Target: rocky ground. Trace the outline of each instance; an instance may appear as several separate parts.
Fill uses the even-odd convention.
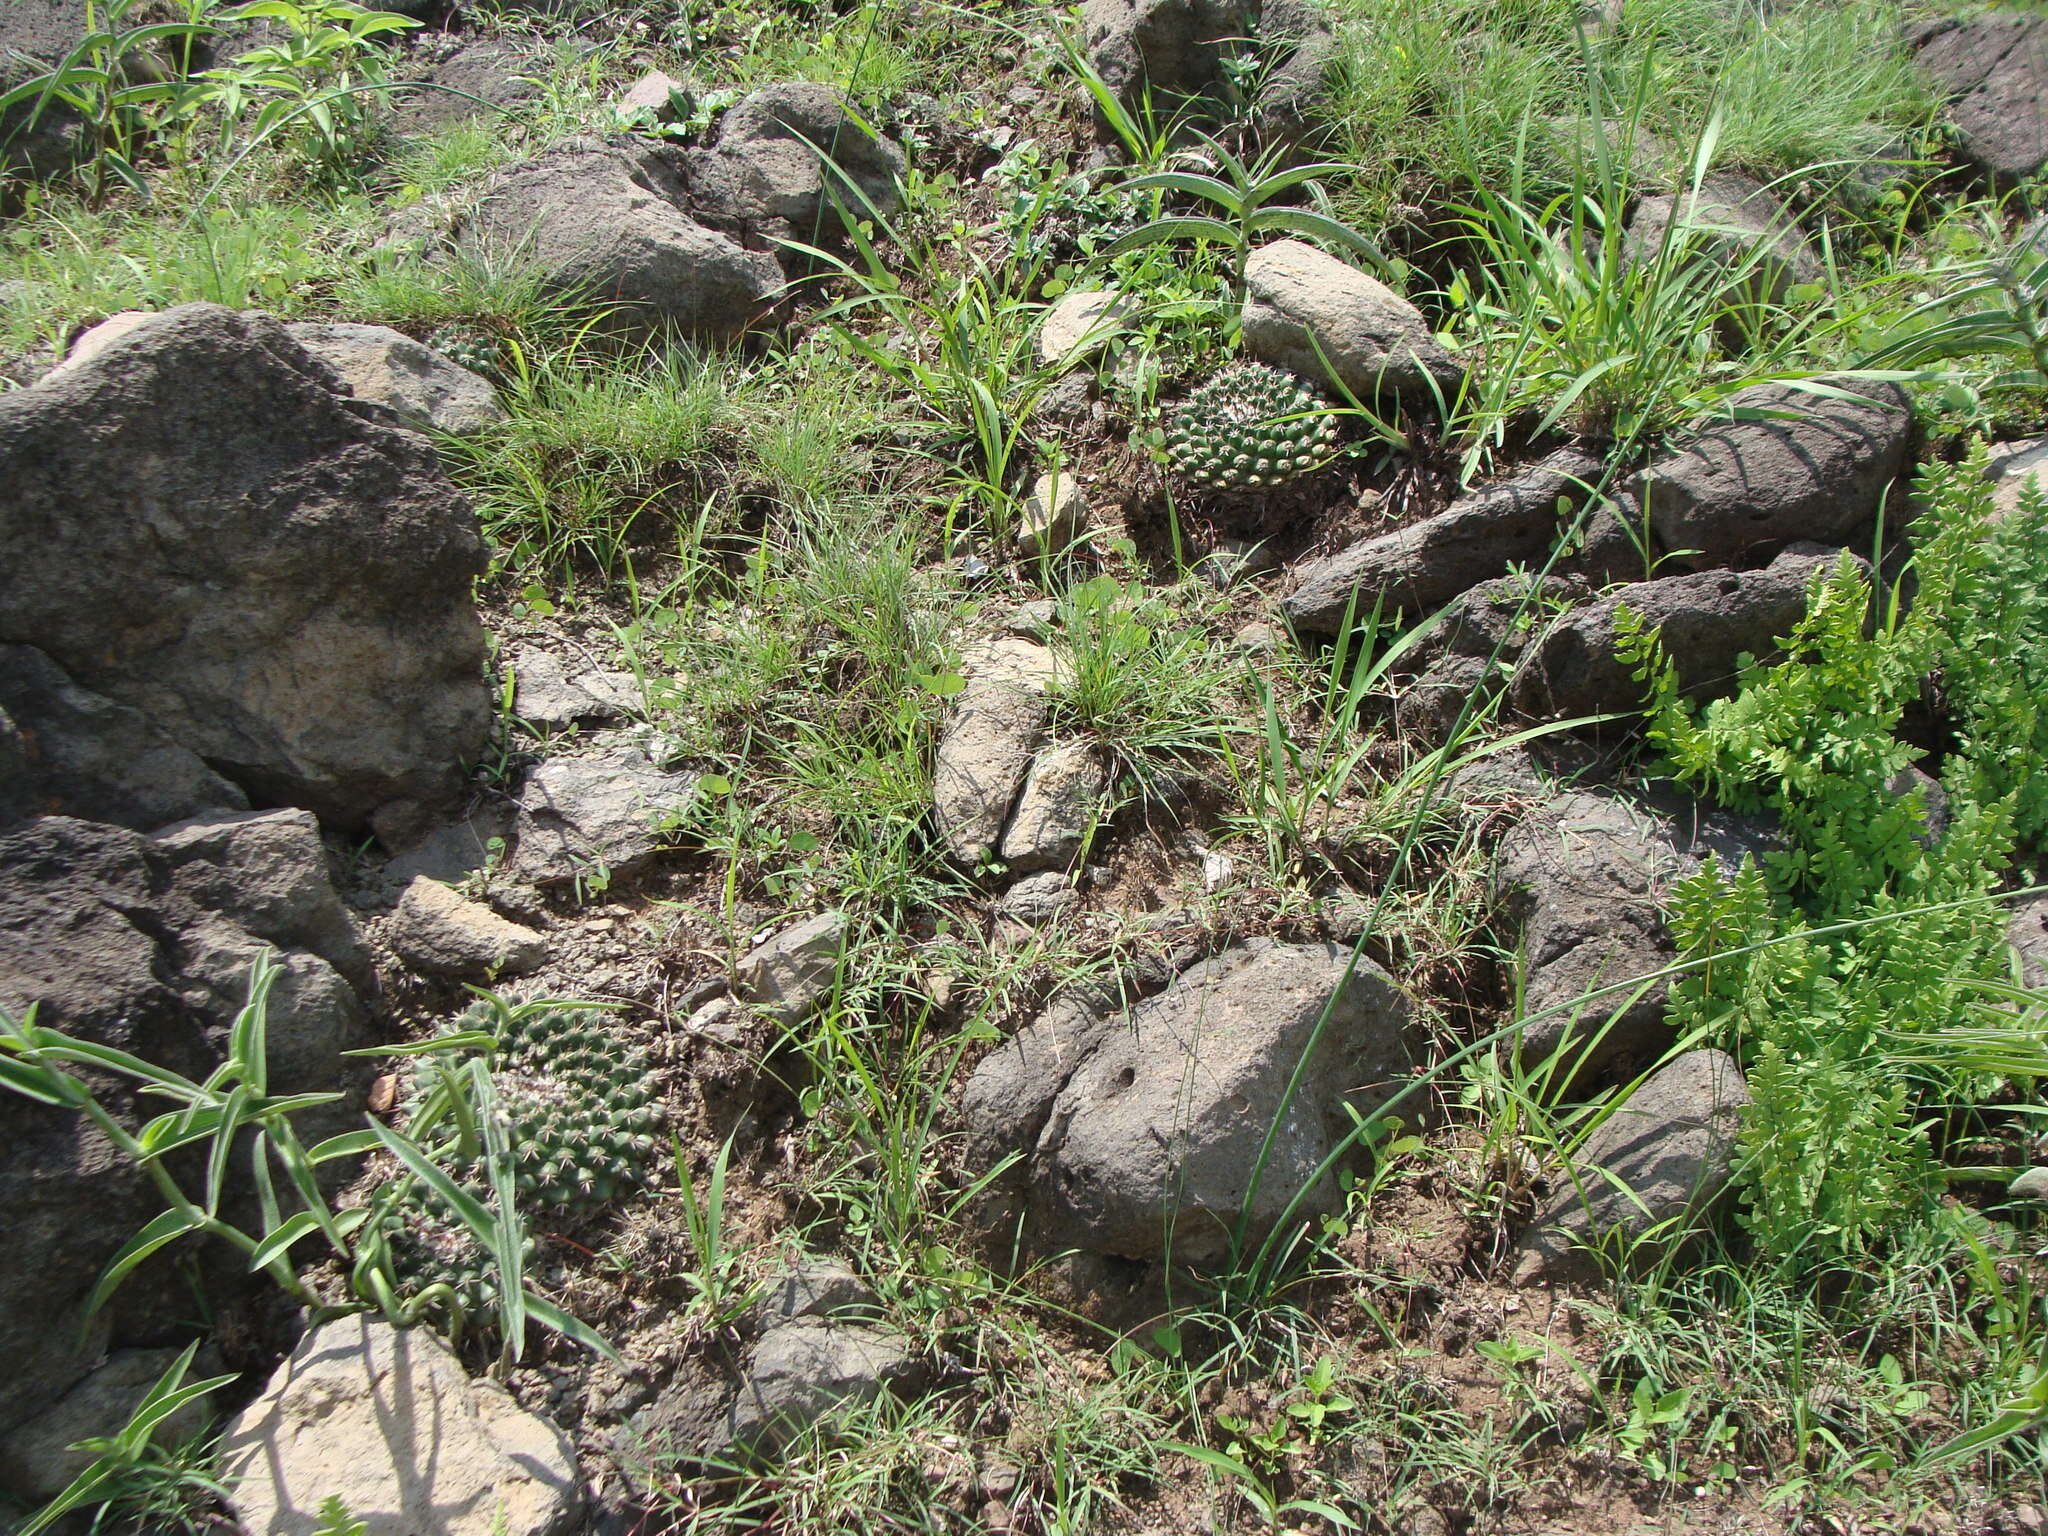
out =
[[[2027,9],[1715,18],[1743,50],[1701,66],[1677,6],[1492,21],[1437,62],[1435,105],[1382,121],[1372,91],[1427,35],[1396,7],[1094,0],[1083,11],[385,5],[421,27],[343,41],[354,7],[235,17],[189,39],[168,7],[118,7],[98,54],[141,96],[110,104],[83,75],[13,101],[85,34],[68,0],[20,0],[0,21],[0,156],[7,196],[0,416],[0,1276],[0,1523],[400,1536],[670,1531],[2039,1531],[2047,1341],[2037,1136],[2048,943],[2039,752],[2048,741],[2048,253],[2032,213],[2048,151],[2048,20]],[[1517,26],[1665,81],[1621,123],[1529,99],[1495,146],[1548,144],[1525,205],[1429,148],[1510,86],[1457,60],[1525,44]],[[1771,52],[1840,22],[1864,65],[1851,159],[1820,153],[1734,83]],[[253,46],[301,50],[229,104],[201,88]],[[335,115],[263,136],[279,78]],[[1669,81],[1705,68],[1716,112]]]

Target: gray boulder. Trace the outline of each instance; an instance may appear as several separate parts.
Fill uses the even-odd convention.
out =
[[[474,981],[526,974],[540,967],[547,958],[547,941],[536,931],[508,921],[480,903],[471,901],[442,883],[422,875],[414,878],[403,894],[386,929],[386,940],[403,961],[422,974]]]
[[[1637,477],[1633,490],[1646,506],[1651,526],[1667,552],[1688,552],[1700,568],[1758,559],[1797,539],[1839,543],[1876,514],[1888,489],[1906,466],[1912,418],[1903,393],[1895,384],[1820,380],[1856,398],[1829,398],[1787,385],[1760,385],[1736,393],[1725,404],[1726,412],[1769,413],[1766,417],[1702,424],[1677,446],[1654,460]]]
[[[0,824],[33,815],[59,814],[146,830],[212,810],[247,808],[244,791],[211,770],[195,753],[171,740],[140,711],[80,687],[40,651],[28,646],[0,646],[0,713],[19,745],[20,761],[9,771],[0,771]]]
[[[517,846],[511,869],[515,878],[537,885],[583,883],[601,889],[610,881],[635,875],[674,842],[674,829],[696,798],[697,775],[664,771],[637,751],[622,749],[600,757],[549,759],[534,769],[520,794]]]
[[[1698,188],[1641,197],[1627,225],[1623,250],[1624,263],[1633,266],[1656,259],[1702,261],[1749,274],[1729,298],[1781,304],[1793,286],[1820,280],[1822,267],[1787,209],[1765,188],[1740,176],[1716,175],[1704,178]]]
[[[1604,1249],[1638,1267],[1672,1246],[1728,1185],[1742,1109],[1751,1101],[1739,1067],[1726,1053],[1711,1049],[1688,1052],[1657,1070],[1595,1129],[1519,1241],[1512,1282],[1522,1285],[1591,1278],[1599,1272],[1598,1250]]]
[[[1282,945],[1258,939],[1194,966],[1128,1009],[1086,994],[1060,999],[979,1066],[970,1081],[963,1112],[979,1155],[1023,1149],[1039,1239],[1128,1258],[1207,1263],[1224,1258],[1240,1218],[1254,1241],[1271,1231],[1296,1193],[1308,1189],[1296,1214],[1305,1221],[1336,1208],[1335,1181],[1313,1175],[1352,1128],[1351,1112],[1369,1113],[1388,1099],[1412,1067],[1410,1003],[1390,977],[1364,959],[1346,981],[1349,950],[1333,945]],[[1252,1170],[1274,1116],[1281,1117],[1269,1160],[1256,1182]],[[1308,1062],[1297,1092],[1281,1115],[1282,1092],[1306,1054]],[[1328,1022],[1311,1053],[1310,1038],[1327,1012]]]
[[[546,63],[505,40],[477,38],[459,42],[433,63],[414,86],[391,92],[395,129],[404,135],[431,133],[475,118],[494,126],[540,101]]]
[[[1403,658],[1414,675],[1402,688],[1394,703],[1399,728],[1429,742],[1445,739],[1473,694],[1494,695],[1504,686],[1543,614],[1585,595],[1584,585],[1554,576],[1537,585],[1524,576],[1502,576],[1470,588],[1444,607],[1435,623]]]
[[[434,350],[386,326],[296,321],[285,327],[294,340],[340,375],[355,397],[389,407],[403,424],[418,430],[455,434],[471,434],[505,418],[494,387],[485,379]]]
[[[1243,342],[1248,355],[1322,385],[1333,377],[1365,404],[1398,396],[1413,400],[1431,399],[1432,387],[1448,396],[1462,378],[1462,368],[1436,340],[1419,311],[1385,284],[1314,246],[1290,238],[1264,246],[1253,253],[1246,267],[1247,296],[1242,317]]]
[[[605,307],[614,323],[651,330],[674,330],[711,341],[735,337],[767,313],[783,284],[782,270],[773,258],[707,227],[689,212],[690,192],[669,158],[653,146],[592,138],[570,138],[498,173],[454,231],[457,247],[480,259],[528,265],[554,293]]]
[[[424,439],[370,420],[338,390],[336,378],[271,321],[211,305],[189,305],[152,317],[88,359],[0,399],[0,542],[11,554],[0,588],[0,643],[35,645],[82,686],[142,712],[169,738],[259,799],[309,808],[343,829],[356,830],[394,802],[448,802],[490,730],[483,638],[470,589],[486,560],[473,515]]]
[[[1674,883],[1695,872],[1710,853],[1731,875],[1745,856],[1760,857],[1781,843],[1760,823],[1689,805],[1657,805],[1605,793],[1572,792],[1541,805],[1504,836],[1495,853],[1493,885],[1506,920],[1521,932],[1524,1013],[1532,1016],[1502,1050],[1531,1068],[1560,1056],[1560,1083],[1574,1088],[1608,1078],[1619,1068],[1645,1064],[1670,1045],[1665,1016],[1668,979],[1632,985],[1677,961],[1677,949],[1665,923],[1664,909]],[[1584,994],[1608,988],[1618,989],[1582,1000]]]
[[[690,210],[702,222],[733,237],[750,250],[774,252],[792,270],[802,269],[802,261],[776,243],[784,239],[818,246],[830,243],[843,229],[835,198],[857,219],[871,217],[868,208],[886,218],[898,208],[898,182],[907,164],[899,147],[867,126],[838,93],[820,84],[799,82],[771,85],[749,95],[723,116],[712,148],[688,151],[681,165]]]
[[[1531,719],[1553,719],[1639,710],[1647,688],[1617,656],[1617,615],[1624,606],[1660,633],[1666,653],[1675,664],[1682,690],[1693,699],[1717,696],[1733,689],[1742,655],[1765,659],[1776,653],[1777,642],[1804,616],[1812,586],[1834,569],[1842,552],[1801,545],[1782,552],[1766,569],[1750,571],[1704,571],[1630,585],[1564,616],[1522,657],[1511,686],[1515,709]]]
[[[1331,633],[1341,626],[1348,606],[1361,618],[1372,614],[1376,600],[1414,616],[1439,607],[1475,585],[1501,575],[1511,563],[1540,564],[1599,478],[1602,465],[1592,456],[1568,449],[1554,453],[1532,469],[1460,500],[1443,512],[1314,561],[1299,573],[1282,607],[1297,629]]]
[[[936,750],[933,775],[934,818],[951,857],[971,868],[993,857],[1031,764],[1051,705],[1046,693],[1055,675],[1055,660],[1049,648],[1020,638],[1003,638],[970,649],[961,664],[966,686],[954,699]]]
[[[369,1043],[362,1008],[344,975],[360,958],[307,815],[286,811],[182,829],[161,841],[103,824],[47,816],[0,835],[0,1007],[17,1018],[33,1003],[41,1023],[203,1080],[222,1057],[227,1029],[244,1001],[248,967],[266,945],[281,947],[283,967],[269,1009],[272,1093],[338,1090],[352,1081],[339,1052]],[[152,1186],[81,1117],[0,1093],[0,1208],[7,1212],[8,1241],[0,1244],[0,1352],[20,1378],[0,1407],[0,1431],[35,1416],[80,1378],[106,1343],[149,1342],[190,1313],[187,1285],[168,1264],[146,1266],[117,1294],[89,1340],[79,1339],[80,1308],[106,1261],[162,1205]],[[102,1102],[130,1127],[164,1108],[123,1081],[96,1078]],[[208,1253],[208,1285],[222,1301],[248,1280],[244,1266],[224,1250]],[[302,1129],[323,1135],[347,1128],[359,1113],[360,1098],[307,1117]]]
[[[1950,101],[1948,112],[1962,155],[1997,186],[2009,186],[2048,168],[2048,16],[2026,11],[1992,10],[1921,23],[1908,34],[1921,68]]]
[[[1098,751],[1089,743],[1070,743],[1042,750],[1031,763],[1000,846],[1001,859],[1015,872],[1024,873],[1071,864],[1102,814],[1111,779]]]
[[[555,1425],[519,1407],[501,1385],[471,1380],[454,1353],[429,1328],[397,1329],[382,1321],[359,1315],[324,1324],[305,1335],[259,1396],[229,1424],[221,1448],[221,1475],[242,1528],[277,1536],[311,1536],[324,1528],[319,1505],[337,1497],[372,1536],[565,1536],[582,1522],[588,1496],[570,1442]]]

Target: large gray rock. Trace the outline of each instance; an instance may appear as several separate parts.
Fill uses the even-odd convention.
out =
[[[1910,33],[1920,67],[1950,100],[1948,111],[1963,156],[1996,184],[2006,187],[2048,168],[2048,16],[2022,10],[1994,10],[1922,23]]]
[[[1686,552],[1701,568],[1755,559],[1798,539],[1840,543],[1876,513],[1888,489],[1905,467],[1912,420],[1903,392],[1895,384],[1842,380],[1819,380],[1857,398],[1829,398],[1787,385],[1759,385],[1736,393],[1724,405],[1728,412],[1769,413],[1768,417],[1701,424],[1684,442],[1649,463],[1633,486],[1665,551]]]
[[[182,1352],[178,1349],[119,1349],[48,1409],[0,1439],[0,1486],[34,1503],[55,1497],[95,1461],[92,1452],[71,1449],[79,1441],[120,1432],[146,1396]],[[181,1408],[158,1427],[150,1439],[160,1447],[174,1446],[198,1433],[206,1425],[207,1398]],[[188,1386],[215,1372],[195,1367],[187,1370],[183,1383]]]
[[[1705,178],[1698,187],[1640,198],[1628,223],[1623,250],[1624,260],[1630,267],[1659,259],[1703,261],[1746,275],[1743,281],[1731,284],[1729,299],[1782,304],[1793,285],[1816,282],[1823,276],[1820,264],[1788,210],[1766,189],[1741,177],[1717,175]]]
[[[1513,1279],[1516,1284],[1590,1278],[1598,1273],[1600,1251],[1639,1267],[1671,1247],[1728,1186],[1741,1112],[1751,1100],[1737,1063],[1720,1050],[1696,1050],[1676,1058],[1652,1074],[1594,1131],[1568,1168],[1557,1176],[1555,1193],[1532,1220],[1519,1241]]]
[[[517,847],[511,870],[516,878],[537,885],[581,883],[601,890],[609,881],[633,876],[674,842],[674,829],[696,798],[697,775],[662,770],[638,751],[622,750],[601,757],[549,759],[534,769],[520,794]]]
[[[89,164],[93,154],[92,138],[81,116],[63,101],[53,99],[39,106],[28,99],[0,112],[0,182],[15,178],[33,181],[56,180]],[[12,90],[43,73],[47,65],[10,56],[0,34],[0,95]]]
[[[1483,704],[1505,685],[1543,613],[1587,595],[1582,584],[1554,577],[1537,583],[1523,576],[1502,576],[1468,589],[1444,608],[1433,627],[1420,638],[1403,659],[1414,675],[1402,688],[1395,701],[1397,723],[1403,731],[1430,742],[1444,741],[1476,693]]]
[[[1522,1007],[1529,1019],[1502,1051],[1532,1068],[1556,1058],[1559,1084],[1581,1086],[1609,1076],[1619,1067],[1644,1065],[1669,1046],[1671,1036],[1664,1018],[1669,979],[1646,980],[1679,958],[1663,914],[1673,884],[1696,871],[1710,853],[1732,875],[1745,856],[1758,857],[1781,845],[1769,829],[1759,823],[1693,806],[1654,805],[1610,794],[1572,792],[1542,804],[1503,837],[1496,851],[1493,880],[1505,917],[1521,929]]]
[[[20,763],[10,771],[0,770],[0,824],[32,815],[59,814],[146,830],[212,810],[247,808],[244,791],[211,770],[196,754],[172,741],[140,711],[78,686],[42,652],[27,646],[0,646],[0,719],[7,720],[20,744]]]
[[[319,322],[289,323],[287,332],[314,356],[332,367],[357,398],[388,406],[403,424],[418,430],[457,434],[473,433],[505,418],[494,387],[485,379],[434,350],[386,326]]]
[[[87,360],[0,399],[0,545],[10,553],[0,584],[0,642],[35,645],[82,686],[142,712],[171,739],[260,799],[305,807],[351,831],[394,802],[450,801],[490,730],[483,638],[470,590],[486,559],[473,515],[424,439],[371,420],[276,322],[210,305],[188,305],[154,316]]]
[[[1554,453],[1532,469],[1460,500],[1443,512],[1321,558],[1302,570],[1282,607],[1297,629],[1334,633],[1349,607],[1361,621],[1373,612],[1376,601],[1414,616],[1436,608],[1480,583],[1501,575],[1510,564],[1540,564],[1601,475],[1601,464],[1592,456],[1568,449]]]
[[[1000,846],[1001,857],[1014,873],[1024,873],[1071,864],[1101,816],[1111,780],[1107,768],[1093,744],[1076,742],[1045,749],[1033,759]]]
[[[492,127],[540,101],[547,62],[502,39],[476,38],[460,42],[432,64],[412,87],[391,92],[396,131],[405,134],[430,133],[475,118]]]
[[[352,934],[305,813],[283,812],[182,829],[161,841],[111,826],[47,816],[0,835],[0,1007],[16,1017],[35,1003],[41,1023],[203,1080],[219,1062],[229,1026],[244,1001],[248,968],[265,945],[280,946],[283,964],[269,1009],[272,1093],[337,1090],[351,1081],[339,1052],[370,1043],[358,998],[323,950],[345,969],[357,969]],[[34,1416],[84,1374],[105,1342],[147,1342],[188,1316],[189,1288],[168,1264],[145,1267],[116,1296],[92,1338],[80,1344],[80,1308],[107,1259],[163,1205],[150,1183],[82,1118],[0,1093],[0,1210],[6,1210],[7,1241],[0,1244],[0,1352],[18,1376],[0,1405],[0,1430]],[[95,1078],[103,1105],[131,1127],[165,1106],[112,1078]],[[244,1265],[223,1249],[210,1255],[208,1286],[223,1300],[247,1280]],[[303,1129],[329,1135],[356,1120],[360,1099],[311,1116]]]
[[[707,340],[734,338],[767,312],[784,281],[775,258],[707,227],[688,211],[690,192],[668,157],[650,145],[571,137],[497,174],[454,232],[457,245],[477,258],[528,265],[556,294],[605,307],[615,323],[685,333]]]
[[[794,271],[803,263],[776,243],[785,239],[816,246],[828,244],[842,231],[839,203],[857,220],[896,212],[899,181],[906,165],[901,149],[868,127],[837,92],[820,84],[799,82],[771,85],[749,95],[723,116],[712,148],[689,151],[680,167],[688,188],[688,206],[700,221],[737,239],[749,249],[777,253]]]
[[[1456,388],[1464,370],[1436,340],[1419,311],[1385,284],[1314,246],[1290,238],[1255,250],[1246,267],[1247,296],[1241,322],[1247,354],[1321,385],[1333,377],[1363,403],[1387,402],[1394,396],[1426,401],[1436,389],[1448,397]]]
[[[243,1528],[273,1536],[311,1536],[323,1527],[319,1505],[332,1496],[373,1536],[565,1536],[581,1521],[588,1497],[571,1445],[556,1426],[520,1408],[501,1386],[470,1379],[450,1349],[427,1328],[402,1330],[360,1315],[325,1324],[306,1334],[257,1399],[230,1423],[221,1447],[221,1475]]]
[[[993,857],[1030,766],[1051,705],[1046,693],[1055,676],[1055,658],[1046,646],[1015,638],[997,640],[972,649],[961,664],[966,686],[954,700],[936,750],[933,777],[934,817],[950,856],[971,868]]]
[[[1351,1111],[1368,1113],[1388,1099],[1412,1067],[1410,1003],[1389,976],[1362,958],[1346,984],[1350,952],[1335,945],[1280,945],[1259,939],[1196,965],[1127,1010],[1086,995],[1058,1000],[975,1070],[966,1095],[965,1116],[978,1156],[1022,1149],[1039,1239],[1129,1258],[1208,1263],[1225,1257],[1240,1217],[1253,1241],[1264,1236],[1352,1127]],[[1297,1213],[1307,1220],[1332,1210],[1340,1197],[1332,1179],[1310,1187]],[[1255,1182],[1252,1168],[1276,1114],[1281,1118],[1269,1161]],[[1280,1115],[1285,1085],[1307,1056],[1298,1092]],[[1309,1040],[1327,1011],[1329,1021],[1311,1054]]]
[[[1765,570],[1703,571],[1626,586],[1561,618],[1526,655],[1514,675],[1511,698],[1516,708],[1529,718],[1554,719],[1639,710],[1648,689],[1617,656],[1617,614],[1624,607],[1659,631],[1684,693],[1699,700],[1732,691],[1743,654],[1766,660],[1805,613],[1813,584],[1836,568],[1841,552],[1803,545],[1783,551]]]

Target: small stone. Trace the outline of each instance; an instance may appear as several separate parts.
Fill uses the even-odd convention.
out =
[[[876,1295],[849,1267],[835,1260],[807,1255],[796,1259],[773,1280],[755,1310],[765,1330],[804,1318],[839,1319],[860,1315],[872,1316],[876,1308]]]
[[[1027,872],[1070,863],[1098,822],[1110,778],[1096,750],[1087,743],[1071,743],[1039,752],[1029,770],[1001,846],[1001,859],[1017,872]]]
[[[1077,359],[1101,347],[1122,330],[1133,315],[1134,305],[1123,296],[1111,290],[1080,290],[1064,294],[1053,303],[1041,321],[1036,343],[1040,362],[1050,364]]]
[[[505,418],[493,384],[443,354],[385,326],[323,322],[293,322],[285,328],[306,351],[333,368],[357,398],[388,407],[409,428],[459,435],[473,434]]]
[[[466,899],[442,883],[420,875],[408,885],[393,915],[386,937],[399,956],[421,974],[471,980],[522,975],[539,968],[547,958],[547,943],[540,933],[505,920],[482,904]]]
[[[955,698],[937,748],[933,772],[933,800],[936,823],[954,860],[971,867],[992,858],[1028,771],[1050,707],[1046,693],[1057,672],[1050,648],[1023,638],[1005,638],[968,648],[960,666],[967,685]]]
[[[816,1318],[804,1318],[770,1329],[756,1345],[743,1385],[729,1412],[726,1443],[757,1454],[772,1453],[797,1435],[838,1412],[873,1402],[893,1385],[911,1376],[913,1363],[906,1338],[896,1330],[879,1326],[843,1325]]]
[[[697,775],[663,771],[637,751],[592,758],[551,758],[533,771],[519,797],[519,834],[513,869],[517,877],[535,885],[580,882],[597,889],[638,872],[670,843],[672,831],[696,798]]]
[[[1034,927],[1051,921],[1076,901],[1077,895],[1069,878],[1059,871],[1048,871],[1021,879],[1005,893],[998,904],[998,910],[1005,917]]]
[[[2025,1170],[2015,1177],[2008,1187],[2008,1194],[2014,1198],[2048,1201],[2048,1167],[2037,1166]]]
[[[825,911],[792,926],[757,946],[742,960],[737,970],[740,995],[746,1002],[771,1010],[785,1025],[795,1026],[829,995],[836,983],[849,920],[843,911]]]
[[[683,83],[660,71],[652,71],[640,78],[621,95],[617,106],[622,115],[648,114],[655,123],[673,123],[694,108],[688,89]]]
[[[1088,502],[1078,482],[1069,476],[1055,472],[1038,476],[1023,503],[1016,534],[1019,553],[1029,560],[1062,553],[1079,538],[1085,526]]]
[[[562,729],[581,722],[605,722],[638,712],[642,707],[638,687],[630,671],[597,669],[584,664],[573,668],[558,654],[530,646],[517,652],[510,667],[514,682],[513,714],[528,725]]]
[[[2023,491],[2029,488],[2048,500],[2048,437],[1996,445],[1989,452],[1985,473],[1996,487],[1993,494],[1993,520],[2002,520],[2017,514]]]
[[[1276,625],[1263,621],[1252,621],[1241,627],[1235,634],[1232,641],[1233,648],[1250,657],[1259,658],[1278,655],[1284,641],[1284,634]]]
[[[1229,856],[1212,851],[1204,852],[1202,860],[1202,880],[1205,891],[1212,894],[1227,885],[1235,874],[1235,863]]]

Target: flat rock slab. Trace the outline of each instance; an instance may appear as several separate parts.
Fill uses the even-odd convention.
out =
[[[1700,425],[1678,447],[1650,462],[1632,486],[1662,547],[1704,568],[1757,559],[1795,541],[1842,542],[1877,513],[1888,489],[1906,466],[1912,419],[1903,391],[1896,384],[1824,379],[1815,381],[1856,398],[1832,398],[1787,385],[1758,385],[1728,397],[1724,411],[1764,414]]]
[[[1372,614],[1376,600],[1414,615],[1441,606],[1477,584],[1500,576],[1511,563],[1540,563],[1601,475],[1600,461],[1573,449],[1551,455],[1532,469],[1459,500],[1443,512],[1319,559],[1300,571],[1282,608],[1297,628],[1330,634],[1340,627],[1348,609],[1361,621]]]
[[[1729,1180],[1741,1113],[1751,1100],[1737,1063],[1724,1052],[1709,1049],[1685,1053],[1654,1072],[1593,1132],[1521,1238],[1512,1278],[1515,1284],[1592,1278],[1600,1269],[1589,1243],[1610,1248],[1614,1255],[1639,1266],[1667,1248],[1680,1232],[1661,1233],[1646,1243],[1641,1241],[1654,1228],[1670,1222],[1680,1229],[1718,1199]]]
[[[524,647],[514,655],[511,666],[514,688],[513,713],[524,723],[549,728],[565,728],[579,723],[611,721],[641,711],[641,694],[632,672],[603,668],[536,647]]]
[[[623,752],[601,757],[548,759],[533,771],[519,797],[518,842],[511,869],[516,878],[539,886],[583,881],[594,885],[636,874],[673,842],[672,830],[696,798],[697,775],[665,771],[637,752]]]
[[[471,1380],[446,1345],[427,1329],[398,1330],[381,1321],[353,1316],[307,1333],[256,1400],[231,1422],[223,1440],[221,1470],[234,1511],[246,1529],[270,1536],[311,1536],[323,1527],[319,1505],[332,1496],[373,1536],[563,1536],[581,1520],[587,1496],[571,1446],[558,1428],[518,1407],[503,1388]]]
[[[1993,494],[1994,518],[2003,519],[2016,515],[2020,510],[2022,496],[2030,491],[2048,501],[2048,437],[1994,445],[1990,452],[1985,474],[1996,486]]]

